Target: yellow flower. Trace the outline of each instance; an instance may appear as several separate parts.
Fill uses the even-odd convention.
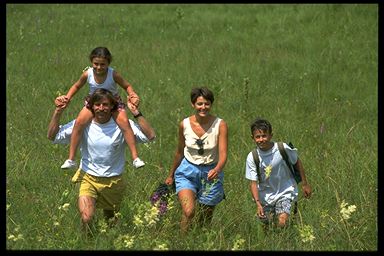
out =
[[[302,238],[302,242],[312,242],[315,238],[313,228],[309,225],[305,225],[300,229],[299,229],[301,240]]]
[[[265,168],[265,172],[266,178],[270,178],[269,177],[272,171],[272,165],[271,164],[269,165]]]
[[[349,205],[348,207],[348,203],[345,203],[344,199],[340,205],[340,212],[342,219],[347,220],[350,218],[352,213],[356,211],[356,206],[354,205]]]

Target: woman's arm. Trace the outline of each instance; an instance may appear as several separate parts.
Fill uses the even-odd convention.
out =
[[[217,165],[211,170],[208,173],[207,179],[209,180],[217,178],[219,172],[222,171],[225,166],[227,159],[228,136],[228,128],[226,123],[223,119],[220,123],[219,128],[218,148],[219,154],[219,159]]]

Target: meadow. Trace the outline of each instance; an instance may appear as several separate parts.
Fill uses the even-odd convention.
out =
[[[378,27],[378,5],[374,4],[157,4],[6,4],[6,250],[191,250],[312,251],[376,251],[378,247]],[[108,228],[102,220],[100,212],[96,215],[93,238],[84,238],[79,231],[80,222],[76,202],[78,190],[69,180],[74,171],[62,171],[60,166],[67,156],[68,147],[51,143],[46,137],[48,124],[54,107],[53,100],[58,94],[64,94],[79,77],[83,68],[89,65],[88,54],[97,46],[107,46],[113,55],[112,66],[128,80],[141,98],[141,110],[156,130],[156,142],[137,146],[141,157],[147,164],[143,169],[135,170],[128,163],[125,172],[129,187],[120,213],[120,220],[114,228]],[[215,93],[212,113],[224,119],[229,127],[228,161],[225,170],[226,199],[217,206],[210,229],[194,226],[186,237],[179,236],[180,206],[175,196],[172,206],[163,218],[157,219],[149,204],[149,195],[166,177],[176,149],[178,123],[192,112],[189,100],[190,89],[196,86],[207,86]],[[313,191],[312,199],[307,200],[300,194],[298,215],[287,230],[264,233],[256,218],[256,206],[252,200],[245,174],[245,158],[255,145],[250,136],[250,122],[258,116],[268,119],[273,125],[275,141],[291,141],[297,147]],[[62,118],[63,123],[72,120],[78,113],[88,89],[84,87],[74,98]]]

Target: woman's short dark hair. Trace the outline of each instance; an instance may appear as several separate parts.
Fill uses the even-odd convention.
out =
[[[198,97],[202,96],[202,97],[211,102],[211,105],[214,101],[214,97],[213,92],[206,87],[196,87],[198,88],[193,88],[191,91],[191,103],[194,104],[196,103]]]

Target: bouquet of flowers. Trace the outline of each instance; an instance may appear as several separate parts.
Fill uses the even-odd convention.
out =
[[[155,190],[150,197],[150,201],[152,205],[156,205],[158,209],[159,213],[160,216],[165,214],[167,212],[169,203],[172,196],[174,192],[174,188],[173,186],[169,186],[164,183],[160,183],[158,187]]]

